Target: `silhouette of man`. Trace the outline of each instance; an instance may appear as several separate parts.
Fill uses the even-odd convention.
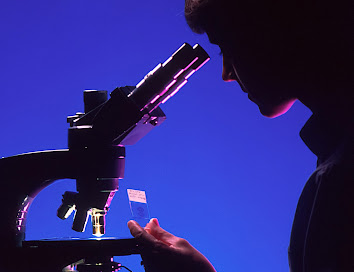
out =
[[[354,167],[353,66],[353,1],[345,0],[332,1],[296,0],[185,0],[185,14],[187,22],[194,32],[207,34],[211,43],[219,46],[223,55],[223,66],[222,77],[224,81],[237,81],[250,100],[257,104],[261,113],[265,116],[273,118],[285,113],[298,99],[314,113],[299,134],[305,143],[318,158],[317,168],[306,184],[299,200],[293,224],[289,248],[289,259],[290,271],[296,272],[337,271],[354,271]],[[208,260],[185,240],[168,233],[159,226],[157,219],[152,219],[143,230],[134,220],[127,223],[133,236],[137,238],[143,249],[142,255],[146,271],[150,272],[193,271],[210,272],[215,270]]]

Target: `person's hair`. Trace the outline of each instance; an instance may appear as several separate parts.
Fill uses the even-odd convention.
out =
[[[197,33],[201,34],[205,32],[205,20],[210,16],[209,12],[210,6],[210,0],[185,0],[185,16],[187,23],[192,30],[193,31]]]
[[[239,0],[185,0],[185,19],[192,31],[201,34],[207,32],[216,25],[216,30],[220,32],[227,31],[229,36],[239,36],[241,32],[250,32],[257,30],[268,35],[267,31],[275,33],[284,40],[283,36],[288,38],[289,43],[307,63],[311,59],[316,65],[316,70],[325,67],[334,73],[341,74],[346,80],[352,80],[354,69],[350,68],[354,62],[353,13],[353,0]],[[220,25],[227,25],[227,30],[219,29]],[[248,28],[249,24],[252,24],[257,27]],[[247,36],[252,38],[252,32]]]
[[[237,17],[242,16],[246,19],[251,20],[256,20],[262,24],[262,19],[258,20],[259,17],[263,17],[275,24],[279,24],[293,25],[293,27],[298,28],[302,31],[307,28],[315,27],[317,32],[321,28],[327,34],[329,30],[342,31],[353,31],[353,4],[352,0],[323,0],[319,1],[313,0],[185,0],[185,18],[192,31],[202,34],[206,32],[206,28],[208,24],[213,24],[221,19],[228,17],[230,22]]]
[[[237,18],[241,18],[238,22],[247,21],[247,24],[264,25],[264,23],[273,24],[272,27],[285,23],[286,26],[291,20],[297,24],[302,16],[298,10],[303,0],[185,0],[185,18],[187,23],[193,32],[201,34],[207,32],[208,26],[212,26],[221,21],[228,24],[233,24]]]

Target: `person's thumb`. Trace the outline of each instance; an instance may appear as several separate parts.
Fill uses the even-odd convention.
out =
[[[141,235],[141,234],[144,230],[136,221],[132,220],[130,220],[127,224],[131,234],[132,234],[133,237],[135,237],[139,235]]]
[[[156,218],[152,218],[149,223],[148,223],[144,229],[145,229],[145,231],[153,236],[157,239],[163,242],[168,245],[175,245],[175,244],[177,240],[179,238],[161,228],[157,219]]]
[[[158,240],[153,236],[146,232],[136,221],[132,220],[130,220],[127,224],[133,237],[135,237],[138,241],[139,242],[146,245],[155,245]]]

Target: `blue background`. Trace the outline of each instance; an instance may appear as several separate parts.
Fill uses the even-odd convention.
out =
[[[211,60],[193,76],[177,95],[162,107],[167,117],[166,121],[134,146],[127,147],[126,174],[113,201],[107,219],[107,236],[131,237],[125,223],[131,218],[126,188],[146,190],[151,216],[159,218],[161,226],[178,236],[184,237],[205,254],[219,271],[284,271],[288,270],[287,251],[293,217],[297,201],[303,186],[315,166],[315,158],[301,141],[298,132],[312,113],[298,102],[286,115],[273,119],[268,119],[260,115],[257,106],[250,102],[235,83],[224,83],[221,79],[222,60],[217,47],[209,44],[206,36],[192,33],[185,22],[183,13],[184,1],[108,1],[75,0],[47,1],[2,1],[0,8],[0,38],[1,128],[0,155],[4,157],[31,151],[66,148],[67,116],[83,110],[82,93],[85,89],[103,89],[111,91],[117,86],[134,85],[159,62],[163,62],[184,42],[201,44],[211,56]],[[62,221],[55,216],[63,191],[76,189],[74,181],[64,179],[43,190],[31,207],[28,219],[27,240],[56,237],[91,237],[90,225],[82,235],[71,230],[72,218]],[[135,272],[142,271],[139,255],[117,259]]]

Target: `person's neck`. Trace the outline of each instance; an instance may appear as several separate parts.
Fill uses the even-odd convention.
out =
[[[333,114],[338,116],[338,114],[343,115],[352,115],[354,111],[354,91],[350,85],[351,84],[343,84],[339,85],[333,84],[324,85],[305,89],[298,95],[298,100],[311,110],[313,114]]]

